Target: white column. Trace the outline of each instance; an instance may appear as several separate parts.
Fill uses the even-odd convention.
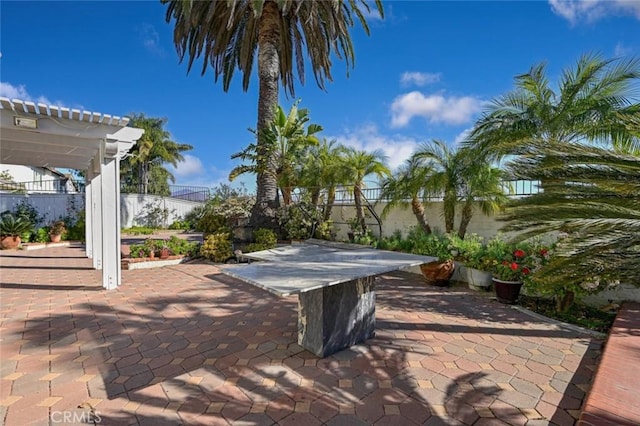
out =
[[[91,182],[92,174],[91,170],[87,170],[85,178],[85,207],[84,205],[85,213],[85,253],[88,258],[93,258],[93,230],[92,226],[93,222],[93,208],[92,187]]]
[[[121,283],[120,225],[119,168],[119,159],[117,158],[104,158],[101,169],[102,181],[102,220],[103,230],[102,234],[103,260],[103,267],[102,271],[103,281],[103,287],[107,289],[116,289]]]
[[[103,231],[102,220],[102,176],[98,174],[91,179],[91,184],[92,188],[91,192],[92,200],[92,230],[93,266],[96,269],[101,270],[103,266],[102,258],[103,256],[102,249],[103,247],[102,242],[103,240],[102,235]]]

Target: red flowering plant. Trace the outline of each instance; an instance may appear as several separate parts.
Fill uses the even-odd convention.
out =
[[[549,259],[550,253],[549,247],[537,241],[528,241],[515,244],[507,242],[498,238],[494,238],[487,243],[487,250],[492,258],[493,266],[491,270],[494,278],[504,281],[517,281],[524,282]]]

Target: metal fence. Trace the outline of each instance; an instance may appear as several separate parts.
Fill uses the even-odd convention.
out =
[[[86,184],[82,181],[44,180],[43,181],[23,182],[16,183],[0,181],[0,191],[19,193],[84,193]],[[146,191],[150,195],[155,195],[196,202],[205,202],[211,198],[211,189],[207,187],[182,185],[168,185],[168,191],[154,194],[154,191]],[[513,180],[511,181],[504,181],[502,185],[505,193],[511,197],[519,197],[531,195],[541,192],[540,181]],[[342,187],[336,190],[335,204],[352,204],[354,200],[353,193],[350,188]],[[381,201],[389,201],[389,197],[382,197],[382,188],[366,188],[361,190],[364,198],[370,202]],[[140,185],[129,185],[121,184],[121,194],[145,194],[144,187]],[[430,201],[442,201],[442,194],[433,194],[425,198]],[[294,195],[294,199],[302,197],[299,191]]]

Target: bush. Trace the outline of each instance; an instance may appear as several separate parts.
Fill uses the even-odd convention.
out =
[[[27,217],[19,216],[15,216],[10,213],[3,213],[0,219],[0,236],[20,236],[25,233],[30,233],[33,227],[32,223],[31,223]]]
[[[309,238],[313,236],[315,230],[319,228],[322,221],[322,213],[318,207],[308,202],[303,201],[298,203],[280,207],[277,212],[278,223],[284,232],[284,237],[293,240],[301,240]]]
[[[66,238],[69,240],[85,242],[85,212],[81,210],[78,214],[77,219],[73,225],[67,227],[67,233]]]
[[[251,209],[256,200],[252,197],[237,197],[224,200],[213,199],[207,202],[203,208],[194,210],[191,214],[187,215],[187,219],[191,220],[195,218],[195,230],[207,233],[227,233],[241,222],[249,217],[251,213]]]
[[[45,243],[49,241],[49,228],[47,227],[40,227],[42,228],[38,228],[36,232],[32,233],[29,240],[30,242]]]
[[[122,229],[121,232],[122,234],[133,235],[149,235],[154,234],[155,230],[151,228],[138,226],[132,226],[134,227]]]
[[[175,221],[169,225],[168,229],[173,230],[187,230],[191,229],[191,225],[189,221],[183,220],[179,220]]]
[[[263,228],[261,228],[254,231],[253,235],[255,243],[264,245],[268,248],[272,248],[276,247],[277,243],[277,237],[276,233],[272,230]]]
[[[204,242],[200,250],[200,254],[204,257],[215,262],[223,262],[232,257],[233,257],[232,245],[230,239],[231,237],[229,233],[216,233],[208,236]]]

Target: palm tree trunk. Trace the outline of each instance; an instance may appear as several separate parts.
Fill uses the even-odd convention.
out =
[[[281,37],[279,23],[280,15],[276,2],[266,0],[259,24],[258,35],[258,64],[259,86],[257,131],[258,135],[258,164],[256,202],[253,208],[250,223],[253,227],[277,228],[275,216],[278,205],[278,189],[276,177],[277,162],[273,151],[268,149],[265,131],[273,119],[278,102],[279,80],[279,59],[277,47]]]
[[[332,208],[335,201],[336,190],[334,186],[332,186],[328,188],[327,201],[327,203],[324,210],[324,215],[323,217],[325,222],[331,219],[332,212]]]
[[[292,187],[285,186],[281,188],[281,189],[283,204],[283,205],[287,206],[291,204],[292,200],[292,196],[291,195],[292,191]]]
[[[354,185],[354,197],[356,212],[356,217],[361,226],[362,231],[365,232],[367,228],[366,225],[362,205],[362,195],[361,190],[359,185]]]
[[[414,196],[411,202],[412,211],[416,218],[422,230],[427,234],[431,234],[432,231],[428,222],[424,216],[424,207],[418,198]]]
[[[313,187],[311,191],[311,201],[312,205],[317,206],[319,205],[319,203],[321,191],[319,187]]]
[[[454,231],[454,227],[455,211],[456,197],[455,193],[445,192],[445,195],[443,199],[444,214],[445,226],[445,232],[449,233]]]
[[[464,205],[462,212],[460,223],[458,230],[458,236],[462,239],[464,239],[468,226],[472,218],[473,212],[473,200],[467,200]]]

